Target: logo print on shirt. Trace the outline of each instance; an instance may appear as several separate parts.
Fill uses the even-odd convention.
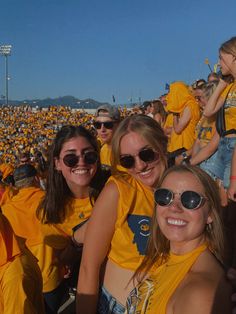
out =
[[[134,234],[133,243],[135,243],[137,247],[137,249],[140,255],[145,255],[148,238],[150,234],[150,226],[151,218],[147,216],[137,215],[128,215],[128,219],[127,219],[129,227]]]

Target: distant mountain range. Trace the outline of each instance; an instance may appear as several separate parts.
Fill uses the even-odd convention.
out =
[[[90,98],[82,100],[74,97],[72,96],[64,96],[62,97],[54,98],[38,99],[28,100],[28,99],[20,101],[16,100],[10,100],[8,101],[9,105],[13,105],[17,106],[27,104],[34,107],[38,106],[39,107],[47,107],[52,105],[56,105],[69,106],[72,108],[94,109],[102,105],[106,105],[109,103],[103,102],[99,102]],[[0,99],[0,105],[4,105],[5,104],[5,100],[4,99]]]

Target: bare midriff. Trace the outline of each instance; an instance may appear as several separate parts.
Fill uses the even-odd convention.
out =
[[[104,283],[103,281],[104,286],[108,291],[120,304],[124,305],[126,304],[126,300],[129,294],[134,287],[133,280],[131,279],[134,273],[134,271],[119,267],[119,266],[110,260],[108,259],[106,266],[104,278]]]

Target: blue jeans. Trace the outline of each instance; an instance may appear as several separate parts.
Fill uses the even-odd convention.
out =
[[[220,140],[217,152],[213,163],[208,167],[208,171],[213,175],[223,181],[224,188],[228,188],[230,183],[230,178],[231,162],[234,149],[234,148],[236,144],[236,137],[224,137],[220,139]]]
[[[100,295],[98,305],[98,309],[97,314],[123,314],[125,311],[125,307],[118,302],[103,286],[100,293]]]

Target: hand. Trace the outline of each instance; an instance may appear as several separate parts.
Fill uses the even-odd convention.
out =
[[[228,199],[233,201],[236,202],[236,181],[234,180],[235,181],[231,181],[230,184],[229,188],[227,190]]]
[[[184,160],[184,158],[181,154],[177,156],[176,155],[175,161],[175,165],[181,165],[183,160]]]

